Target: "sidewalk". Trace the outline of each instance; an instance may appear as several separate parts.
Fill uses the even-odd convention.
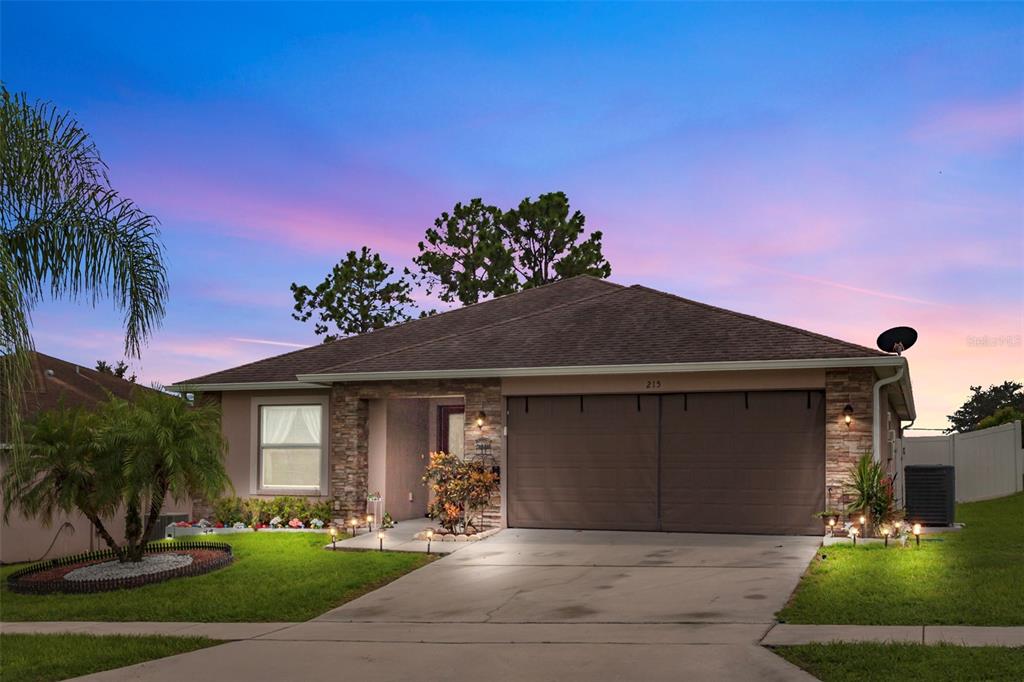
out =
[[[661,624],[636,627],[640,641],[655,643],[736,643],[741,641],[758,642],[764,646],[782,646],[814,643],[855,642],[938,644],[942,643],[967,646],[1024,647],[1024,627],[946,626],[883,626],[775,624],[762,636],[764,625],[712,624]],[[408,624],[398,626],[366,623],[199,623],[177,622],[72,622],[24,622],[0,623],[0,633],[9,634],[85,633],[100,635],[126,634],[131,635],[202,636],[225,641],[257,639],[269,640],[350,641],[395,641],[396,633],[415,641],[425,641],[421,635],[410,636]],[[568,641],[579,641],[581,625],[564,626],[510,625],[495,626],[490,624],[496,642],[563,641],[573,631]],[[451,624],[447,628],[435,626],[429,641],[469,642],[466,629],[479,633],[480,623],[470,626]],[[620,625],[610,626],[590,625],[583,628],[617,630],[615,642],[634,643]]]
[[[39,634],[72,633],[103,635],[201,636],[217,640],[230,641],[245,640],[267,635],[300,624],[292,622],[262,623],[210,623],[188,622],[97,622],[83,621],[51,622],[40,621],[36,622],[0,622],[0,634]]]
[[[880,642],[934,644],[950,644],[968,646],[987,646],[1024,647],[1024,626],[1008,627],[968,626],[885,626],[839,625],[775,624],[759,643],[765,646],[779,646],[836,642]]]

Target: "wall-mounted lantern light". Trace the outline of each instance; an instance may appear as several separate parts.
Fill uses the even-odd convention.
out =
[[[852,422],[852,417],[854,410],[852,404],[848,404],[843,408],[844,420],[845,424],[849,427]]]
[[[482,428],[486,420],[486,416],[484,412],[480,411],[477,415],[475,419],[476,426],[479,428]]]

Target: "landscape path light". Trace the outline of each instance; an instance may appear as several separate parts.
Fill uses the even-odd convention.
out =
[[[356,529],[358,522],[356,518],[351,518],[349,521],[351,532],[351,537],[355,537],[356,533]]]
[[[916,546],[920,547],[920,537],[922,528],[920,523],[914,523],[912,529],[912,531],[915,537]]]
[[[372,532],[374,518],[373,514],[367,514],[366,519],[366,520],[368,527],[368,532]]]
[[[377,536],[379,541],[379,551],[383,551],[383,543],[385,535],[384,532],[380,531],[382,532],[378,532]]]
[[[829,531],[830,535],[834,536],[835,532],[835,527],[836,523],[835,518],[830,518],[828,522]]]
[[[426,535],[428,545],[427,546],[427,554],[431,554],[431,544],[434,533],[433,529],[428,529]]]
[[[890,528],[886,526],[881,529],[884,537],[884,546],[887,547],[889,539],[891,532]]]
[[[330,531],[332,546],[332,550],[336,548],[336,544],[338,533],[337,527],[331,525],[329,533]]]
[[[852,539],[853,546],[856,546],[856,540],[858,532],[859,532],[857,526],[852,526],[849,532]]]

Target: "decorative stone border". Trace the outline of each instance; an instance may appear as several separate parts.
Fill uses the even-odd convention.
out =
[[[453,534],[449,533],[441,534],[435,531],[433,538],[433,542],[473,542],[481,540],[500,531],[502,528],[491,528],[480,532],[468,535],[466,534]],[[412,540],[427,541],[427,530],[416,533]]]
[[[232,547],[225,543],[176,542],[172,544],[162,543],[149,543],[143,551],[148,554],[170,552],[187,552],[198,558],[188,565],[163,572],[126,578],[86,581],[71,581],[63,579],[63,574],[78,566],[116,559],[115,553],[110,549],[68,556],[37,563],[11,573],[7,579],[7,588],[14,592],[29,594],[47,594],[56,592],[71,593],[93,593],[132,588],[180,577],[200,575],[229,565],[233,560]],[[52,578],[32,579],[34,575],[57,569],[69,569]]]
[[[213,535],[227,535],[241,533],[263,532],[272,533],[329,533],[329,528],[318,529],[314,528],[263,528],[255,529],[251,527],[240,529],[229,527],[218,528],[193,526],[189,527],[178,527],[171,523],[165,530],[165,534],[168,539],[183,537],[189,537]]]

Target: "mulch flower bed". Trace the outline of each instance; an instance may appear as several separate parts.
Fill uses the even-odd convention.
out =
[[[166,553],[191,556],[192,560],[189,564],[165,571],[135,576],[100,580],[66,580],[65,576],[75,570],[92,565],[109,562],[116,559],[109,550],[42,562],[17,571],[8,576],[8,588],[15,592],[42,594],[55,592],[88,593],[132,588],[176,578],[203,574],[230,564],[233,559],[230,545],[219,543],[202,544],[198,543],[179,543],[178,547],[165,545],[145,550],[147,556]]]

